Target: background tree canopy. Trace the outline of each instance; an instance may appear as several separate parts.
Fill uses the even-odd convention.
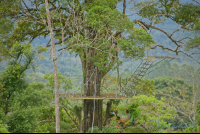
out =
[[[86,100],[82,101],[69,99],[60,97],[60,132],[105,132],[109,133],[116,132],[161,132],[200,132],[199,127],[190,124],[199,123],[199,102],[200,98],[199,89],[200,72],[199,61],[200,47],[199,43],[200,39],[199,33],[200,27],[200,2],[197,0],[188,1],[184,0],[109,0],[48,0],[51,20],[56,47],[56,59],[58,72],[59,93],[65,93],[82,89],[85,96],[99,96],[103,93],[115,94],[117,90],[122,85],[126,85],[128,76],[132,74],[143,58],[150,55],[163,56],[175,56],[180,58],[173,61],[169,61],[165,60],[156,66],[154,71],[145,76],[135,87],[129,87],[135,91],[134,101],[126,100]],[[51,133],[56,132],[55,128],[56,126],[54,88],[54,79],[52,59],[52,46],[49,34],[47,16],[44,0],[1,0],[0,5],[0,96],[0,132],[24,133],[28,132],[42,132]],[[117,118],[116,110],[123,112],[129,110],[132,118],[127,122],[118,124],[120,119]],[[130,126],[134,116],[141,121],[134,125]],[[115,128],[111,128],[106,124],[108,119],[111,126],[116,126]],[[158,121],[160,124],[155,123],[151,124],[151,120]],[[121,126],[129,124],[129,127],[120,128]],[[173,129],[172,126],[180,126]]]

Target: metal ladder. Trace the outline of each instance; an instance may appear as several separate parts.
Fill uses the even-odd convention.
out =
[[[133,96],[134,94],[133,89],[134,91],[134,89],[139,83],[146,74],[148,70],[152,65],[154,61],[154,58],[150,57],[147,57],[143,59],[133,74],[131,74],[128,76],[128,80],[125,85],[125,91],[123,91],[126,95],[127,96]]]

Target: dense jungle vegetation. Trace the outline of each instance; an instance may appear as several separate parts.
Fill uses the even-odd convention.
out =
[[[58,132],[65,133],[174,133],[200,133],[200,33],[200,0],[126,0],[0,0],[0,133],[54,133]],[[134,95],[128,96],[134,99],[129,99],[79,100],[59,97],[59,113],[56,113],[55,79],[55,72],[57,75],[57,81],[60,94],[73,93],[75,90],[77,94],[83,90],[84,96],[99,96],[102,94],[114,94],[125,95],[117,91],[126,89],[127,82]],[[134,86],[129,83],[129,79],[136,77],[133,74],[143,59],[149,56],[172,56],[179,59],[155,59],[152,65],[156,65],[149,69],[141,80]],[[55,42],[56,57],[53,56],[52,50],[54,46],[51,39],[54,38]],[[48,22],[47,5],[50,13],[52,26]],[[59,122],[56,122],[56,114],[59,114]],[[52,27],[53,37],[49,35]],[[55,70],[55,61],[57,65],[57,73]]]

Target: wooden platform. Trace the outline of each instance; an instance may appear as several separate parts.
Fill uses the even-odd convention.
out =
[[[133,99],[135,98],[125,97],[121,95],[117,95],[116,97],[116,94],[102,94],[101,96],[97,96],[94,98],[94,96],[83,96],[82,94],[82,98],[80,93],[72,94],[74,93],[70,94],[59,94],[59,97],[62,97],[71,99],[127,99],[125,100],[129,99]]]

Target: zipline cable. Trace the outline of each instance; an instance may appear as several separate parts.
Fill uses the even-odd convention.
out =
[[[147,75],[152,72],[154,71],[158,68],[166,64],[164,62],[163,64],[156,68],[146,74]],[[172,59],[173,60],[173,58],[169,60],[169,63]]]

